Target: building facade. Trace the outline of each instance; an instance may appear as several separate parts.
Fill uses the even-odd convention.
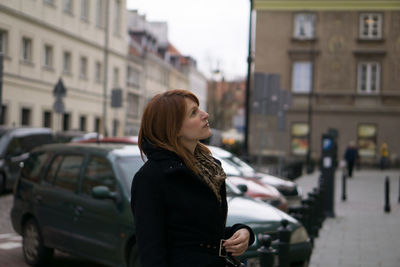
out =
[[[280,83],[282,89],[290,90],[292,94],[292,105],[287,113],[286,122],[286,130],[283,135],[277,132],[274,123],[268,123],[267,138],[264,154],[279,154],[304,159],[309,151],[312,159],[319,159],[321,152],[321,135],[332,129],[338,131],[338,157],[341,158],[348,143],[353,140],[357,143],[362,162],[375,164],[379,158],[379,146],[386,141],[390,149],[393,162],[398,162],[400,150],[400,141],[395,130],[400,128],[400,1],[360,1],[356,0],[342,1],[317,0],[307,1],[284,0],[280,1],[256,0],[254,6],[256,17],[254,71],[264,73],[278,73],[281,77]],[[259,132],[260,120],[259,115],[251,115],[251,133]],[[259,138],[250,138],[250,154],[256,154],[259,150]],[[270,122],[272,118],[264,118],[265,122]],[[283,142],[278,142],[278,138],[283,138]]]
[[[123,89],[124,93],[127,48],[126,35],[125,0],[98,1],[46,0],[27,1],[21,0],[6,0],[0,2],[0,45],[4,58],[3,95],[3,124],[13,126],[50,127],[55,131],[78,129],[84,131],[98,131],[102,133],[123,135],[126,106],[114,109],[110,107],[111,89]],[[64,104],[64,112],[60,114],[54,112],[53,107],[54,102],[53,89],[59,79],[62,79],[66,89],[66,96],[62,99]]]

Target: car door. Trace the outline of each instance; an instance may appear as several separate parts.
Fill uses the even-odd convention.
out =
[[[74,231],[77,235],[79,249],[81,253],[94,258],[101,258],[108,261],[118,262],[121,261],[122,250],[126,235],[122,230],[122,226],[125,221],[124,217],[123,208],[127,208],[122,202],[114,199],[96,199],[92,197],[92,189],[96,186],[106,186],[111,192],[115,192],[118,200],[119,190],[119,185],[112,167],[109,161],[104,156],[91,155],[88,160],[82,176],[80,195],[80,200],[77,208],[79,211],[74,218]]]
[[[79,178],[84,160],[84,156],[75,154],[58,154],[53,159],[46,173],[42,182],[42,186],[37,190],[35,198],[39,223],[42,226],[44,239],[48,246],[59,248],[69,251],[74,248],[75,238],[73,231],[73,223],[76,204],[78,200],[78,194],[77,196]]]

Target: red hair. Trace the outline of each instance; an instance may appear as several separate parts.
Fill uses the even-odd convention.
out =
[[[148,103],[145,108],[142,118],[138,138],[139,147],[143,159],[143,154],[147,156],[143,149],[143,142],[146,141],[153,145],[176,153],[183,160],[187,167],[196,173],[198,173],[195,163],[194,155],[186,148],[183,145],[178,137],[180,131],[187,111],[186,106],[185,98],[187,98],[199,105],[199,100],[193,93],[187,90],[170,90],[163,93],[155,95]],[[196,149],[205,154],[211,154],[208,148],[200,142],[198,142]]]

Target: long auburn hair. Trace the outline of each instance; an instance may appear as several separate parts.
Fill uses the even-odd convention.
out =
[[[147,156],[143,148],[143,142],[145,141],[153,145],[176,153],[184,162],[189,169],[196,173],[199,171],[195,165],[195,157],[182,143],[178,137],[180,131],[182,127],[186,112],[187,112],[185,98],[188,98],[199,105],[199,100],[193,93],[187,90],[177,90],[170,90],[160,94],[155,95],[146,105],[142,118],[138,138],[138,144],[143,159],[145,154]],[[196,150],[203,154],[211,154],[210,150],[205,145],[198,141],[196,148]]]

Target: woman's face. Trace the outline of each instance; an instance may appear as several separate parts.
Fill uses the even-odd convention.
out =
[[[204,111],[200,110],[195,102],[188,98],[185,98],[186,106],[186,112],[181,129],[179,135],[183,144],[189,148],[193,148],[194,149],[198,141],[207,138],[211,135],[211,131],[209,126],[208,119],[209,115]]]

